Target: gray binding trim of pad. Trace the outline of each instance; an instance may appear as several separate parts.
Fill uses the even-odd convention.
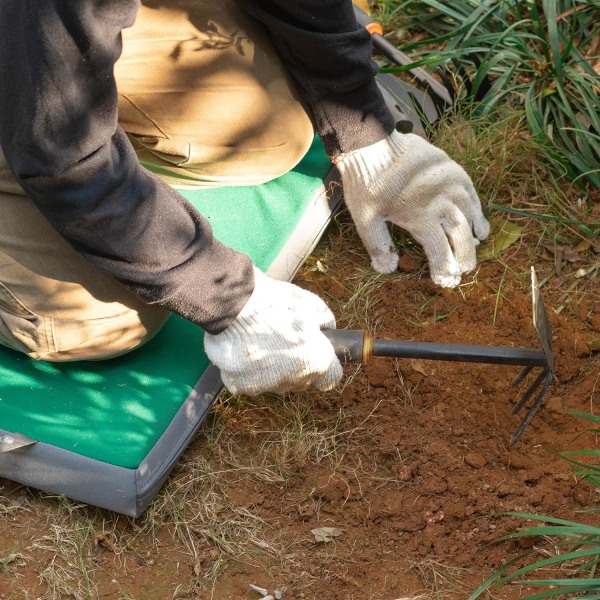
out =
[[[162,435],[136,470],[112,465],[39,441],[0,454],[0,476],[24,485],[43,490],[49,493],[64,495],[71,499],[134,517],[141,515],[166,480],[176,461],[192,439],[211,408],[222,387],[219,371],[214,365],[209,365]],[[318,242],[334,213],[341,205],[341,188],[337,171],[333,168],[281,251],[268,270],[270,276],[290,281]],[[11,436],[15,433],[0,429],[0,436]]]
[[[342,206],[342,191],[339,172],[333,167],[325,179],[322,188],[317,190],[313,199],[284,246],[267,271],[270,276],[282,280],[290,281],[316,246],[330,222],[332,217]]]
[[[3,477],[22,484],[40,489],[52,494],[63,494],[74,500],[82,501],[104,508],[110,508],[128,515],[132,514],[132,507],[136,506],[136,492],[134,482],[133,470],[112,466],[42,442],[0,455],[0,472]]]
[[[73,500],[112,510],[130,516],[137,517],[142,513],[163,484],[178,457],[186,447],[212,407],[214,400],[222,388],[219,372],[213,365],[209,365],[162,435],[136,470],[112,465],[42,442],[0,454],[0,472],[1,476],[22,484],[40,489],[53,494],[62,494]],[[11,434],[0,429],[0,436]]]
[[[212,364],[207,367],[194,388],[161,437],[136,470],[136,487],[137,493],[136,516],[142,513],[159,490],[178,458],[193,438],[199,427],[208,414],[223,386],[219,370]]]

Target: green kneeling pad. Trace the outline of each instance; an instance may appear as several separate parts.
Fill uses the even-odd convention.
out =
[[[33,360],[17,352],[0,347],[0,476],[36,488],[132,516],[139,516],[161,487],[174,464],[205,418],[222,387],[218,370],[210,364],[203,350],[203,331],[195,325],[173,314],[158,335],[142,348],[121,357],[99,362],[51,363]],[[258,186],[180,191],[210,221],[216,237],[226,244],[249,255],[257,266],[277,278],[290,280],[314,247],[339,203],[339,195],[325,193],[331,174],[331,164],[317,139],[297,168],[274,181]]]

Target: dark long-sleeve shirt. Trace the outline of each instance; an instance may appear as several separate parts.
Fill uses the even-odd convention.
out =
[[[133,0],[1,0],[0,13],[0,145],[10,167],[27,194],[58,232],[86,259],[116,277],[125,286],[148,303],[158,303],[214,333],[222,331],[236,317],[254,288],[250,258],[225,246],[213,237],[209,222],[178,193],[140,165],[126,135],[118,124],[117,94],[113,68],[121,52],[121,30],[134,24],[140,1]],[[284,63],[297,84],[302,98],[311,110],[319,134],[330,156],[362,147],[384,138],[393,128],[392,119],[375,85],[369,33],[357,26],[350,0],[238,0],[240,7],[264,23]]]

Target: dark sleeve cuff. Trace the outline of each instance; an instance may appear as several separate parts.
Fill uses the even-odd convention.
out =
[[[384,101],[374,79],[349,94],[332,94],[321,99],[313,105],[313,116],[317,130],[328,154],[331,158],[375,143],[389,136],[395,128],[393,118]]]

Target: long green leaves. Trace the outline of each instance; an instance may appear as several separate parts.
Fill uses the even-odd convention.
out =
[[[591,66],[593,46],[600,34],[600,3],[579,0],[406,0],[398,4],[393,14],[405,15],[409,29],[428,33],[428,37],[417,36],[417,40],[404,46],[403,50],[417,56],[419,64],[442,68],[451,66],[453,60],[460,59],[476,89],[487,78],[493,83],[478,109],[481,115],[503,102],[525,109],[531,130],[548,148],[547,157],[555,171],[580,183],[588,182],[600,189],[600,77]]]

